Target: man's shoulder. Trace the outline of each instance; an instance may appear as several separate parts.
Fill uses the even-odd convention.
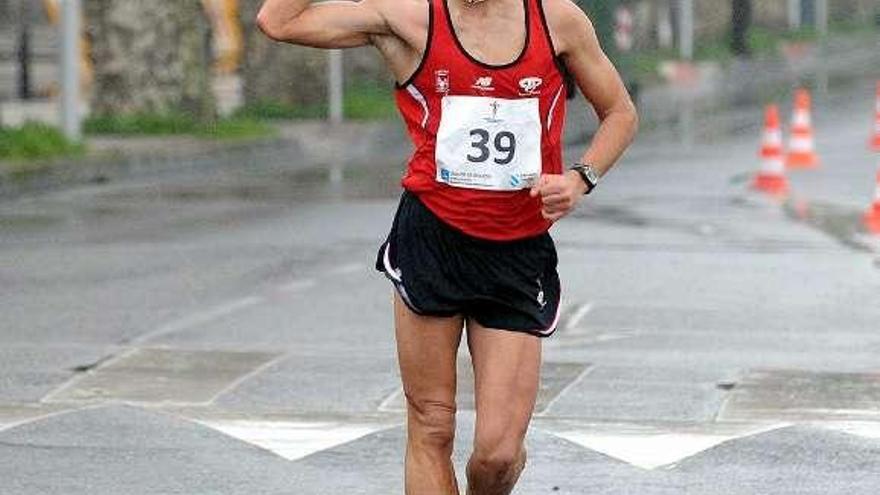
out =
[[[360,0],[365,2],[369,2],[377,8],[384,14],[390,17],[397,17],[424,14],[427,10],[429,0]]]
[[[581,25],[585,20],[588,21],[588,16],[581,7],[571,0],[541,0],[548,22],[562,26]]]
[[[585,33],[593,30],[592,25],[587,13],[572,0],[541,0],[549,28],[559,51],[566,51],[567,41],[579,40]]]

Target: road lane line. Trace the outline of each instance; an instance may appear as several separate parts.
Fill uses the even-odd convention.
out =
[[[0,423],[0,433],[6,432],[19,427],[36,422],[67,414],[103,407],[103,404],[93,404],[85,406],[72,408],[67,408],[60,410],[29,417],[8,423]]]
[[[305,279],[303,280],[297,280],[278,286],[277,290],[284,292],[298,292],[304,290],[310,289],[317,285],[317,281],[313,279]]]
[[[383,400],[380,404],[377,409],[380,412],[398,412],[398,409],[391,409],[391,404],[402,394],[402,390],[398,389],[390,395]]]
[[[263,302],[263,298],[259,296],[250,296],[241,299],[221,304],[210,309],[201,312],[197,312],[179,319],[163,325],[150,332],[143,334],[131,340],[130,344],[135,345],[139,345],[156,338],[207,323],[251,307]]]
[[[362,264],[358,263],[348,263],[332,269],[328,271],[328,275],[336,276],[341,275],[346,275],[366,270],[368,269],[367,265]]]
[[[225,386],[211,397],[206,403],[211,404],[217,399],[240,385],[247,380],[257,375],[270,367],[286,358],[288,354],[282,353],[251,370],[251,371],[240,376]]]
[[[588,302],[579,306],[578,308],[567,322],[565,326],[566,332],[570,332],[576,329],[587,315],[591,312],[594,307],[593,304]]]
[[[140,349],[132,347],[124,350],[118,354],[114,355],[102,362],[96,367],[87,371],[75,374],[65,382],[49,392],[38,401],[44,403],[49,403],[53,401],[55,396],[69,388],[83,379],[104,368],[130,356]]]
[[[584,369],[577,377],[560,390],[558,394],[550,400],[546,404],[542,411],[539,412],[534,416],[539,417],[547,415],[555,404],[569,391],[583,380],[596,366],[588,365]]]

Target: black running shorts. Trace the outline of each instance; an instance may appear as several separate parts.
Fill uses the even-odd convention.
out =
[[[389,235],[377,254],[376,268],[391,280],[406,305],[415,313],[425,316],[448,317],[459,315],[472,318],[486,328],[523,332],[544,338],[554,334],[558,321],[560,298],[560,283],[557,271],[557,255],[554,243],[549,233],[521,240],[498,242],[472,237],[446,224],[431,212],[413,193],[404,191]]]

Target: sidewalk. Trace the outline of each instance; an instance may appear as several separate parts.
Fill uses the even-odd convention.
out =
[[[67,187],[173,174],[188,174],[201,171],[230,169],[251,163],[263,163],[274,167],[295,170],[329,166],[337,163],[349,166],[362,166],[374,164],[403,163],[409,150],[402,126],[397,122],[378,122],[348,123],[335,127],[319,122],[290,122],[279,125],[277,138],[230,142],[218,142],[188,137],[93,138],[89,140],[89,152],[87,157],[78,159],[63,159],[34,164],[33,170],[23,173],[16,173],[0,165],[0,200]]]
[[[338,164],[357,166],[404,162],[410,151],[402,124],[395,120],[384,122],[351,122],[334,129],[320,122],[288,122],[280,124],[279,138],[235,143],[213,142],[185,137],[91,138],[89,156],[83,159],[65,160],[36,164],[32,173],[14,175],[0,166],[0,199],[70,186],[109,182],[155,174],[186,173],[214,168],[223,169],[257,161],[294,169],[306,169]],[[725,68],[710,64],[697,71],[698,79],[680,84],[668,84],[645,88],[640,102],[643,129],[654,130],[658,139],[681,138],[685,147],[700,139],[756,127],[760,123],[753,111],[771,96],[785,96],[797,83],[816,87],[818,96],[847,93],[853,79],[865,76],[866,67],[880,67],[880,36],[855,38],[833,39],[824,47],[809,47],[788,58],[774,57],[735,62]],[[580,145],[588,141],[597,124],[595,115],[581,97],[569,104],[566,135],[566,145]],[[737,117],[720,120],[713,118],[720,112]]]

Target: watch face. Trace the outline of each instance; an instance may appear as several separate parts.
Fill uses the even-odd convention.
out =
[[[588,178],[593,185],[595,185],[599,182],[599,177],[597,173],[592,168],[588,166],[589,167],[585,167],[585,171]]]

